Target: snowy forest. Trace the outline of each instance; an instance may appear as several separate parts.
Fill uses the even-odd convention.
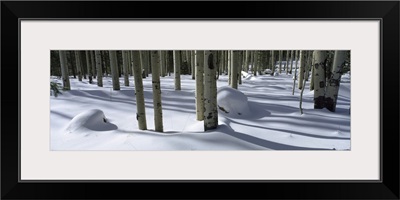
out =
[[[50,150],[57,150],[175,150],[343,150],[351,150],[350,115],[350,50],[192,50],[50,50]]]

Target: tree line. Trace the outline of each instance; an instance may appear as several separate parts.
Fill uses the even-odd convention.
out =
[[[51,51],[51,75],[61,76],[63,90],[71,90],[69,79],[71,74],[80,81],[87,78],[89,83],[93,83],[93,79],[97,79],[97,85],[103,88],[103,76],[112,76],[113,90],[120,90],[119,78],[124,76],[124,85],[129,87],[129,75],[134,77],[137,107],[137,117],[139,129],[143,131],[147,129],[143,90],[143,78],[147,78],[151,74],[152,82],[155,131],[163,132],[162,107],[160,77],[174,75],[174,90],[181,90],[181,74],[190,74],[196,83],[196,119],[204,121],[204,131],[217,128],[218,124],[217,86],[215,81],[223,74],[228,75],[228,83],[233,88],[238,89],[238,85],[242,84],[242,71],[250,73],[254,76],[265,74],[275,75],[281,73],[294,74],[293,95],[298,78],[298,84],[297,88],[301,90],[301,97],[311,72],[310,90],[314,90],[314,109],[326,108],[331,111],[335,112],[341,75],[350,69],[350,51],[329,51],[289,50],[268,51],[264,50],[150,50],[144,51],[132,50],[124,50],[120,51],[114,50],[84,50],[73,51],[62,50],[58,51]],[[302,99],[299,108],[302,113]],[[299,69],[299,77],[297,77],[297,69]]]

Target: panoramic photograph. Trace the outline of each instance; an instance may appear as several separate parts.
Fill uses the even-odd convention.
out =
[[[304,50],[294,49],[276,50],[242,49],[200,50],[192,49],[150,50],[87,50],[50,50],[50,150],[56,151],[85,150],[152,151],[219,151],[278,150],[351,151],[351,91],[351,50]]]

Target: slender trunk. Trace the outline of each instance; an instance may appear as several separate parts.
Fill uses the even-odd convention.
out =
[[[306,59],[305,66],[305,71],[304,71],[306,78],[309,74],[309,69],[310,61],[309,63],[310,59],[308,58],[313,57],[309,55],[312,53],[308,52],[305,52],[305,51],[303,52],[307,55],[302,57],[301,58],[301,59],[305,58]],[[304,89],[306,85],[307,79],[304,78],[303,84],[300,96],[300,101],[299,108],[302,115],[303,113],[302,104],[302,100]],[[302,73],[301,70],[300,73]],[[299,81],[300,83],[300,80]]]
[[[289,60],[290,52],[288,49],[286,52],[287,53],[286,56],[286,66],[285,64],[286,74],[290,73],[289,72],[289,66],[288,68],[289,64]]]
[[[294,95],[295,88],[297,76],[297,65],[296,63],[295,70],[295,71],[293,75],[293,79],[294,81],[293,86],[292,95]],[[300,51],[300,57],[302,57],[302,55],[304,52],[305,51]],[[293,54],[293,51],[292,52]]]
[[[86,51],[86,56],[87,70],[89,81],[89,83],[92,83],[91,64],[90,62],[91,58],[90,60],[90,55],[89,51]]]
[[[311,69],[311,76],[310,87],[310,91],[314,90],[314,67],[313,67],[315,63],[314,62],[314,52],[311,56],[311,67],[310,65]]]
[[[190,56],[191,54],[191,71],[192,79],[195,80],[195,79],[196,75],[195,77],[196,72],[195,67],[196,63],[195,62],[195,51],[191,51]]]
[[[324,108],[325,86],[326,88],[325,77],[325,70],[326,56],[326,52],[324,51],[314,51],[314,102],[314,108],[316,109],[320,109]]]
[[[231,78],[231,82],[230,86],[235,89],[238,89],[238,81],[237,77],[239,65],[239,52],[235,50],[236,51],[231,51],[232,57],[232,61]]]
[[[138,122],[138,126],[140,130],[146,130],[147,128],[146,117],[145,108],[144,93],[142,75],[142,71],[140,59],[140,52],[138,51],[131,51],[133,63],[133,71],[135,85],[136,107],[137,109],[136,118]]]
[[[181,84],[180,73],[180,69],[181,65],[180,60],[181,54],[180,56],[180,51],[176,50],[178,51],[173,51],[174,57],[174,80],[175,90],[181,90]]]
[[[96,50],[95,52],[95,56],[97,72],[97,84],[99,87],[103,87],[102,74],[102,70],[101,61],[102,63],[101,55],[100,51]]]
[[[216,75],[216,70],[215,51],[204,51],[204,76],[205,81],[204,94],[204,105],[205,109],[204,116],[204,129],[205,131],[217,128],[218,124],[217,96]]]
[[[253,73],[254,76],[257,76],[257,65],[258,55],[258,51],[253,51],[252,55]]]
[[[80,81],[82,81],[82,72],[81,59],[79,51],[74,51],[75,55],[76,65],[77,69],[78,79]]]
[[[195,51],[196,69],[195,73],[196,73],[196,98],[196,112],[197,120],[202,121],[200,120],[204,120],[204,51]]]
[[[161,95],[160,74],[160,51],[151,51],[152,78],[153,98],[154,113],[154,117],[155,131],[159,132],[163,132],[163,121],[162,106]]]
[[[299,77],[298,88],[301,89],[302,89],[303,82],[305,69],[306,68],[305,64],[306,66],[307,56],[307,52],[305,51],[301,51],[300,54],[299,59],[300,57],[300,64],[299,73]]]
[[[73,64],[73,51],[67,51],[67,57],[68,63],[71,69],[73,77],[76,78],[76,65]]]
[[[231,51],[227,51],[227,55],[228,59],[227,63],[228,73],[228,83],[230,86],[231,82],[231,76],[232,62],[231,64],[232,60],[232,56]]]
[[[244,69],[244,65],[243,67],[245,59],[244,57],[245,55],[244,51],[239,51],[239,70],[238,74],[239,82],[240,86],[242,83],[242,72]]]
[[[125,50],[123,51],[122,52],[122,56],[123,68],[124,80],[124,84],[125,86],[129,86],[129,76],[128,72],[129,62],[129,51]]]
[[[165,60],[166,56],[165,55],[165,51],[160,51],[160,63],[161,73],[161,77],[165,77]]]
[[[86,56],[85,51],[78,51],[79,54],[81,59],[80,58],[81,63],[80,61],[82,76],[83,74],[83,79],[86,79],[87,78],[86,73],[86,71],[87,67],[85,66],[86,62]]]
[[[289,73],[292,74],[293,60],[294,55],[294,51],[292,50],[291,49],[291,54],[289,63],[290,65],[290,69]]]
[[[70,84],[69,76],[68,72],[67,61],[66,51],[59,51],[60,60],[61,68],[62,78],[63,86],[63,90],[69,90],[71,89]]]
[[[92,70],[92,75],[95,80],[96,76],[96,72],[95,59],[94,51],[90,51],[91,60],[92,68],[91,66]]]
[[[141,69],[144,70],[145,76],[142,77],[145,78],[146,78],[147,74],[146,68],[148,67],[148,60],[146,54],[147,56],[147,52],[145,51],[140,51],[140,57]],[[142,75],[142,72],[141,73]]]
[[[274,74],[275,70],[275,56],[274,51],[271,51],[271,66],[272,74]]]
[[[245,72],[248,73],[248,66],[249,66],[248,62],[249,50],[246,50],[245,53],[244,68]]]
[[[110,57],[110,61],[111,71],[112,76],[113,90],[120,90],[120,86],[119,79],[117,58],[116,51],[114,50],[110,50],[109,53]]]
[[[336,108],[336,106],[340,84],[341,77],[343,68],[346,62],[347,52],[345,51],[335,51],[331,74],[330,78],[326,88],[325,100],[325,104],[326,108],[332,112],[335,112]]]
[[[282,69],[282,56],[283,52],[281,49],[279,52],[279,75],[281,73]]]

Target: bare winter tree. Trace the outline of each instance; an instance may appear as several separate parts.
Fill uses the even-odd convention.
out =
[[[77,69],[78,79],[80,81],[82,81],[82,70],[81,59],[79,51],[74,51],[75,55]]]
[[[159,132],[163,132],[163,119],[162,106],[161,95],[160,74],[160,51],[151,51],[151,56],[152,76],[152,80],[153,96],[154,116],[155,131]]]
[[[238,89],[238,77],[237,77],[239,65],[239,51],[234,50],[236,51],[231,51],[232,59],[231,79],[231,83],[230,86],[235,89]]]
[[[102,78],[103,77],[102,72],[102,67],[101,62],[102,64],[101,54],[99,50],[96,50],[95,52],[95,56],[97,72],[97,84],[99,87],[103,87],[103,83]]]
[[[96,68],[94,51],[90,51],[91,61],[92,75],[95,80],[96,77]]]
[[[60,61],[61,66],[62,80],[63,86],[63,90],[69,90],[71,89],[70,84],[68,69],[67,64],[67,60],[66,51],[59,51]]]
[[[87,70],[89,81],[89,83],[92,83],[92,76],[91,72],[92,73],[91,69],[91,65],[90,61],[91,59],[90,55],[90,51],[85,51],[86,55]]]
[[[337,102],[340,83],[343,67],[344,67],[346,62],[347,52],[345,51],[340,51],[336,50],[334,56],[333,64],[330,78],[326,88],[325,101],[325,105],[327,109],[333,112],[337,111],[336,110],[336,104]]]
[[[118,71],[118,67],[116,51],[114,50],[110,50],[109,52],[110,58],[110,62],[111,72],[112,76],[113,90],[120,90],[119,76]]]
[[[303,76],[308,77],[309,75],[310,57],[313,57],[309,55],[311,55],[311,52],[303,51],[301,51],[300,56],[302,56],[301,59],[305,60],[304,66],[305,70],[304,71],[305,75]],[[302,115],[303,113],[302,102],[304,89],[306,85],[306,83],[308,79],[306,78],[304,78],[303,85],[301,91],[300,97],[300,101],[299,108]],[[300,73],[304,73],[301,71],[300,69]],[[300,80],[299,81],[300,83]]]
[[[175,90],[181,90],[181,84],[180,73],[181,61],[180,63],[181,55],[180,57],[181,52],[178,50],[174,51],[173,50],[174,64],[174,80]]]
[[[299,77],[298,88],[301,89],[302,89],[304,76],[304,70],[305,72],[307,57],[308,59],[307,52],[305,51],[301,51],[300,54],[299,58],[300,60]]]
[[[215,57],[216,52],[214,51],[210,51],[206,50],[205,52],[204,50],[204,77],[205,81],[204,92],[204,105],[205,109],[204,116],[204,129],[205,131],[217,128],[218,124],[217,96],[216,75],[216,65],[214,55]]]
[[[144,74],[145,72],[146,76],[143,76],[143,78],[147,78],[146,77],[148,74],[149,61],[148,58],[148,52],[146,51],[140,51],[140,55],[141,67],[143,71],[144,69]]]
[[[281,50],[279,50],[279,75],[281,73],[282,67],[282,59],[283,51]]]
[[[134,72],[133,72],[135,84],[136,104],[137,109],[136,118],[138,122],[138,126],[140,130],[146,130],[147,128],[146,117],[145,108],[144,93],[142,77],[142,71],[140,57],[140,52],[138,51],[132,51],[133,61],[133,68]]]
[[[123,51],[122,52],[122,56],[123,68],[124,80],[124,84],[125,86],[129,86],[129,72],[128,74],[129,62],[130,52],[126,50],[125,50]]]
[[[325,85],[326,87],[325,78],[325,71],[326,55],[326,51],[314,51],[314,74],[314,108],[316,109],[320,109],[324,108],[325,94]]]
[[[195,51],[195,55],[196,65],[195,73],[196,77],[195,76],[196,84],[196,108],[197,120],[202,121],[200,120],[204,120],[204,72],[204,51]]]

